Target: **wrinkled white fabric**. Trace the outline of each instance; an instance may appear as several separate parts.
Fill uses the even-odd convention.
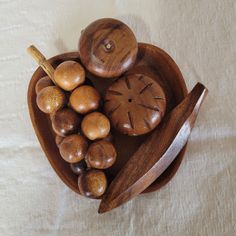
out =
[[[114,0],[67,0],[41,1],[27,0],[0,0],[0,166],[0,235],[30,235],[84,235],[142,236],[171,235],[204,235],[231,236],[236,234],[236,199],[236,97],[236,0]],[[80,32],[87,24],[100,17],[113,17],[123,20],[134,30],[139,41],[152,43],[162,48],[170,54],[179,66],[184,76],[189,90],[199,81],[209,87],[209,94],[202,108],[191,137],[184,160],[179,170],[170,183],[157,192],[140,196],[119,208],[103,215],[97,215],[99,202],[78,196],[64,185],[53,171],[38,143],[31,124],[27,107],[27,87],[32,74],[36,68],[36,64],[26,53],[26,47],[33,43],[48,57],[68,51],[76,50]]]

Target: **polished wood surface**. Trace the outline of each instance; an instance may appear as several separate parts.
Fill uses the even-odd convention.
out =
[[[37,95],[43,88],[50,86],[54,86],[54,84],[51,79],[47,76],[44,77],[39,80],[38,81],[36,84],[35,89]]]
[[[93,140],[100,139],[107,137],[110,131],[110,122],[108,118],[103,114],[99,112],[94,112],[87,114],[83,119],[81,124],[81,128],[83,132],[83,133],[89,140]]]
[[[201,105],[202,104],[207,93],[207,89],[202,84],[198,83],[187,97],[167,115],[161,124],[152,134],[140,147],[134,155],[133,155],[111,183],[99,207],[99,213],[103,213],[121,205],[136,196],[144,190],[157,178],[161,175],[172,162],[187,142],[190,134],[193,127]]]
[[[83,65],[92,73],[100,77],[110,78],[119,76],[129,69],[135,63],[136,55],[137,57],[138,45],[136,39],[133,33],[129,27],[121,21],[115,19],[107,18],[103,18],[105,19],[100,19],[92,23],[83,30],[80,38],[79,45],[79,49]]]
[[[82,160],[81,161],[76,163],[72,163],[70,164],[71,170],[72,170],[74,174],[79,175],[86,171],[87,167],[87,165],[84,159]]]
[[[134,73],[143,73],[149,75],[159,83],[163,85],[163,89],[166,95],[166,112],[170,111],[175,106],[184,98],[187,93],[186,86],[180,71],[174,62],[164,51],[157,47],[151,45],[140,43],[138,55],[136,63],[131,72]],[[28,104],[31,120],[37,136],[42,148],[46,155],[51,165],[63,182],[75,192],[80,193],[77,183],[77,175],[71,171],[70,164],[62,159],[55,141],[55,135],[52,129],[49,116],[40,111],[36,103],[35,85],[39,79],[45,76],[45,72],[39,67],[33,75],[28,87]],[[109,183],[113,179],[120,170],[141,144],[150,134],[137,137],[130,137],[113,132],[112,136],[117,152],[117,159],[114,165],[106,170],[105,170]],[[184,156],[185,148],[183,148],[177,157],[161,176],[154,181],[144,192],[155,191],[167,183],[174,175],[178,169]],[[61,63],[66,60],[73,60],[80,62],[78,52],[73,52],[71,53],[61,54],[50,59],[49,61],[53,66],[55,68]],[[101,79],[88,74],[89,78],[99,91],[100,93],[104,95],[106,89],[113,81]],[[121,148],[125,146],[127,148]]]
[[[58,147],[60,145],[64,138],[64,137],[57,135],[55,137],[55,142]]]
[[[81,135],[77,134],[66,136],[60,144],[59,147],[59,149],[61,156],[66,162],[71,163],[75,163],[81,161],[85,156],[87,152],[88,144],[86,139]]]
[[[78,133],[78,131],[80,127],[81,119],[80,115],[75,112],[75,111],[69,108],[63,108],[54,113],[51,118],[52,123],[52,127],[54,131],[57,135],[62,136],[64,137],[69,135]]]
[[[100,140],[91,144],[88,149],[86,156],[86,163],[87,163],[89,167],[97,169],[106,169],[110,167],[115,163],[117,155],[116,149],[112,143],[105,140]]]
[[[122,77],[113,83],[107,90],[105,97],[104,104],[105,102],[104,108],[106,113],[110,119],[113,126],[116,129],[120,132],[131,136],[135,136],[144,134],[149,132],[153,130],[160,122],[165,113],[166,105],[166,100],[164,92],[160,85],[155,80],[151,78],[146,75],[140,74],[131,74]]]
[[[69,101],[70,102],[70,106],[76,111],[81,114],[86,114],[86,113],[94,111],[98,109],[100,104],[101,98],[100,94],[98,92],[94,87],[86,85],[84,85],[77,88],[71,93]]]
[[[66,61],[57,66],[57,67],[54,72],[54,79],[58,86],[64,90],[67,91],[71,91],[77,87],[81,85],[85,82],[85,71],[83,67],[78,63],[74,61]]]
[[[66,105],[67,100],[65,95],[63,91],[61,89],[56,86],[50,86],[43,88],[37,95],[36,103],[41,111],[48,114],[51,114],[62,108]]]
[[[37,48],[33,45],[32,45],[27,48],[27,52],[32,56],[37,63],[44,71],[53,82],[55,85],[56,83],[54,79],[54,68],[51,64]]]

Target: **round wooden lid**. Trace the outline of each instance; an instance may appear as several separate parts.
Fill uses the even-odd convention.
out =
[[[91,73],[96,75],[100,77],[109,78],[115,77],[119,76],[128,70],[135,62],[138,50],[138,45],[135,37],[132,31],[127,25],[120,21],[113,19],[109,18],[105,18],[96,21],[92,23],[87,27],[83,30],[80,38],[79,45],[80,57],[83,64]]]

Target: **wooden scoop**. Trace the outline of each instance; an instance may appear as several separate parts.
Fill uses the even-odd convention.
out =
[[[171,111],[165,118],[160,125],[144,143],[140,147],[121,170],[112,182],[101,202],[98,212],[103,213],[113,209],[128,201],[143,191],[159,177],[168,167],[173,161],[186,143],[189,137],[201,105],[208,91],[202,84],[198,83],[184,100]]]

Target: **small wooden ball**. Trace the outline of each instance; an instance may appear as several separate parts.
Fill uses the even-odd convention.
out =
[[[45,113],[53,113],[60,109],[61,108],[66,104],[66,97],[64,93],[61,89],[56,86],[50,86],[42,89],[37,95],[37,97],[36,102],[40,110]]]
[[[85,85],[78,88],[73,91],[70,97],[70,104],[72,108],[76,111],[81,114],[85,114],[92,111],[96,110],[99,106],[100,102],[100,95],[96,89],[91,86]]]
[[[125,24],[119,20],[108,18],[104,18],[95,21],[85,28],[81,35],[79,43],[80,58],[83,64],[91,73],[96,75],[100,77],[108,78],[117,77],[132,67],[135,62],[138,50],[138,44],[134,34],[130,28]]]
[[[60,110],[59,110],[53,115],[51,120],[52,122],[52,127],[54,131],[57,135],[64,136],[66,136],[72,134],[77,133],[80,125],[80,118],[78,114],[73,110],[69,108],[65,108]]]
[[[117,153],[115,148],[113,144],[110,142],[102,140],[100,140],[98,141],[93,143],[89,146],[87,154],[85,159],[88,166],[93,168],[100,169],[105,169],[111,167],[114,163],[116,159]]]
[[[64,137],[57,135],[56,134],[55,141],[57,146],[59,146],[62,142],[64,138]]]
[[[81,194],[84,196],[91,198],[97,198],[103,195],[106,190],[107,186],[107,180],[105,175],[103,171],[91,169],[92,170],[86,170],[88,171],[82,173],[78,178],[78,186]]]
[[[105,138],[109,133],[110,131],[110,123],[107,117],[101,113],[99,112],[94,112],[87,115],[86,115],[82,121],[81,127],[84,134],[88,139],[92,140]]]
[[[72,163],[70,164],[71,170],[72,170],[74,174],[79,175],[81,174],[86,170],[87,166],[85,161],[84,160],[80,160],[82,161],[76,163]]]
[[[35,86],[35,91],[37,95],[43,88],[50,86],[53,86],[54,84],[51,79],[47,76],[45,76],[38,80]]]
[[[72,135],[71,135],[64,138],[59,147],[59,150],[61,155],[64,160],[70,163],[74,163],[78,162],[84,158],[86,154],[88,145],[86,140],[85,139],[85,138],[80,135],[76,134]]]
[[[64,61],[58,66],[57,67],[54,73],[54,79],[58,86],[67,91],[70,91],[74,89],[80,85],[84,83],[85,79],[85,72],[82,66],[78,63],[74,61]]]

